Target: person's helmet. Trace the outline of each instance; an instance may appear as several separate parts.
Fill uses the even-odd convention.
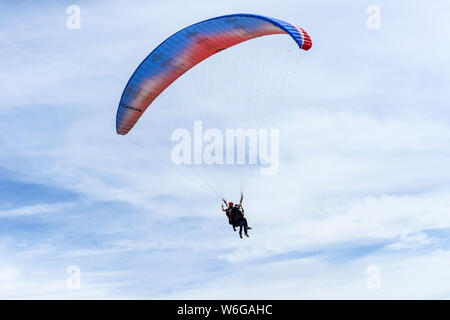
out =
[[[233,202],[229,202],[228,204],[231,208],[233,206]]]

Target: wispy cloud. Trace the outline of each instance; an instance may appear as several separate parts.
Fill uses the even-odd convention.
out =
[[[0,210],[0,218],[7,217],[12,217],[23,216],[34,215],[44,213],[54,212],[61,211],[70,207],[73,207],[74,203],[60,203],[56,204],[45,204],[26,206],[8,210]]]

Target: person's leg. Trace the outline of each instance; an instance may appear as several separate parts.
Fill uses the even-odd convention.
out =
[[[239,230],[239,234],[242,239],[242,233],[243,225],[242,221],[239,225],[240,229]]]
[[[244,228],[246,234],[247,232],[247,230],[252,229],[248,226],[247,219],[245,218],[246,217],[242,218],[243,224],[244,222]]]
[[[245,218],[243,218],[245,228],[249,228],[248,227],[247,219]]]

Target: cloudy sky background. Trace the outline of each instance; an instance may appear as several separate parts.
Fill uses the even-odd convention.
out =
[[[0,110],[0,298],[81,298],[212,299],[231,298],[267,299],[330,298],[450,298],[450,138],[449,41],[448,1],[339,1],[230,1],[224,2],[196,1],[188,5],[183,1],[27,2],[8,2],[0,4],[0,79],[2,84]],[[301,57],[301,74],[290,87],[297,88],[285,100],[284,110],[270,118],[281,133],[281,171],[273,177],[257,177],[246,192],[246,213],[253,228],[250,239],[240,240],[227,224],[215,195],[192,179],[187,179],[158,156],[161,146],[153,145],[152,154],[115,134],[115,114],[119,97],[132,71],[155,46],[182,27],[215,16],[242,11],[276,17],[305,27],[313,41],[313,48]],[[68,30],[66,8],[73,3],[81,7],[81,30]],[[381,8],[381,30],[368,30],[366,8],[375,4]],[[71,290],[67,286],[68,266],[77,265],[81,271],[81,289]],[[367,287],[369,265],[379,267],[381,284],[376,291]],[[232,201],[239,194],[225,194]]]

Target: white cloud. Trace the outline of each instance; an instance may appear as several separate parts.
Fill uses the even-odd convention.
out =
[[[20,275],[20,270],[17,268],[13,266],[6,266],[0,265],[0,283],[5,281],[9,281],[17,279]]]
[[[68,208],[73,206],[75,203],[68,203],[46,204],[33,205],[27,206],[6,210],[0,210],[0,218],[5,217],[11,217],[24,216],[40,214],[44,213],[60,211]]]
[[[231,272],[211,281],[200,284],[191,289],[173,292],[160,298],[179,299],[207,299],[211,297],[218,299],[433,299],[448,298],[448,283],[449,279],[448,266],[450,255],[448,251],[440,250],[413,256],[383,256],[377,254],[354,260],[345,264],[338,264],[319,258],[305,258],[258,264],[241,264]],[[370,290],[366,285],[367,279],[366,268],[374,263],[380,267],[381,273],[381,290]]]
[[[414,234],[410,236],[404,236],[397,242],[395,242],[385,247],[388,249],[395,250],[410,249],[421,248],[419,247],[430,245],[439,241],[435,238],[431,237],[424,233],[417,233],[419,234]]]

